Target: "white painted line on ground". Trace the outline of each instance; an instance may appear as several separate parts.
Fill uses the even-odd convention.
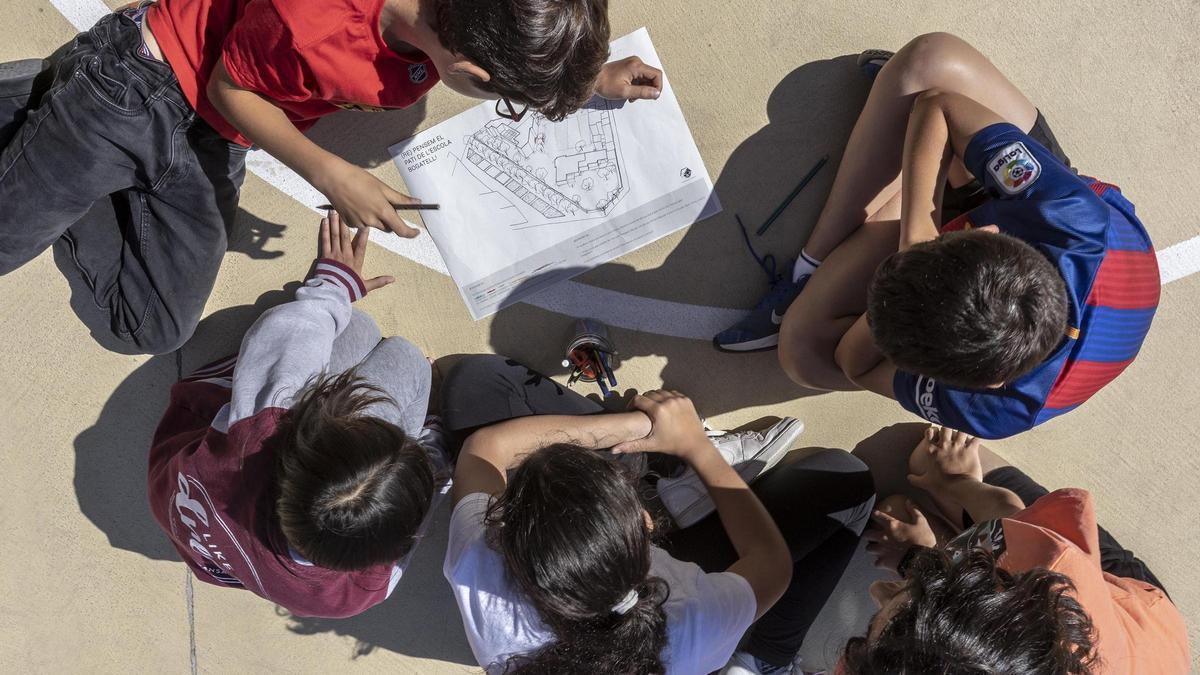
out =
[[[614,326],[672,337],[706,340],[744,316],[744,311],[658,300],[595,287],[572,281],[558,284],[527,299],[525,303],[570,316],[577,316],[580,307],[588,307],[588,314]],[[314,210],[326,199],[291,169],[261,150],[255,150],[248,155],[247,166],[248,170],[283,193]],[[410,240],[379,231],[372,231],[371,240],[393,252],[441,274],[449,274],[431,238],[426,234]],[[1162,283],[1168,283],[1200,271],[1200,236],[1158,251]],[[85,31],[111,10],[101,0],[50,0],[51,4],[79,31]]]
[[[82,32],[87,30],[103,17],[112,11],[108,6],[98,0],[50,0],[52,5],[66,18],[77,31]]]
[[[1175,244],[1157,252],[1161,282],[1166,284],[1193,274],[1200,272],[1200,235],[1191,239]]]

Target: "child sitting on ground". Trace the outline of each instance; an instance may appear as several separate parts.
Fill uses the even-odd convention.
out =
[[[690,400],[677,392],[651,391],[634,398],[630,412],[607,413],[596,403],[519,364],[495,355],[464,359],[445,379],[443,408],[447,433],[467,436],[455,470],[452,517],[444,571],[456,597],[472,652],[488,673],[661,673],[687,675],[717,671],[734,675],[788,673],[806,635],[854,554],[874,502],[874,486],[865,465],[846,451],[827,449],[774,462],[791,448],[792,433],[707,435]],[[679,496],[709,506],[704,516],[695,508],[676,509],[687,525],[671,532],[653,522],[640,501],[637,478],[605,451],[611,448],[619,459],[660,452],[691,467],[669,490],[685,487]],[[663,477],[656,486],[665,500]],[[733,452],[730,441],[746,447]]]
[[[1049,492],[1013,466],[1000,465],[984,474],[981,452],[994,464],[1004,464],[966,433],[930,429],[909,460],[910,483],[930,493],[938,507],[940,517],[954,526],[950,541],[940,545],[928,518],[908,499],[892,497],[880,503],[866,536],[879,565],[899,571],[902,581],[873,583],[870,594],[880,607],[865,636],[851,640],[845,651],[842,672],[855,675],[938,672],[950,675],[985,672],[1066,674],[1127,673],[1183,674],[1190,666],[1186,628],[1181,615],[1152,571],[1097,524],[1090,495],[1079,488]]]
[[[320,118],[343,109],[374,111],[412,106],[440,81],[466,96],[497,100],[496,115],[518,121],[528,108],[557,120],[582,106],[595,94],[614,99],[657,99],[662,74],[634,56],[609,64],[608,0],[145,0],[101,19],[58,54],[53,65],[35,59],[0,66],[0,276],[14,271],[58,241],[92,295],[98,311],[79,315],[105,347],[141,353],[166,353],[188,340],[205,306],[233,228],[250,144],[271,154],[320,191],[352,227],[377,227],[409,238],[417,235],[394,208],[414,201],[361,168],[320,147],[301,133]],[[94,204],[110,201],[116,224],[92,212]]]
[[[248,589],[297,615],[339,618],[354,615],[384,600],[394,588],[429,514],[438,484],[448,475],[449,462],[433,420],[424,428],[431,385],[431,365],[415,346],[399,337],[382,339],[372,319],[352,308],[352,302],[393,281],[388,277],[361,279],[368,229],[353,235],[335,214],[321,221],[320,257],[310,278],[296,293],[296,300],[266,311],[248,331],[237,355],[202,368],[173,387],[170,404],[157,430],[150,456],[149,491],[152,513],[198,579],[217,585]]]
[[[832,192],[791,274],[777,280],[761,304],[745,320],[714,338],[719,349],[742,351],[778,345],[781,365],[794,381],[816,390],[867,389],[892,398],[925,419],[987,438],[1008,437],[1076,408],[1116,377],[1133,361],[1151,324],[1159,296],[1159,275],[1153,247],[1131,204],[1112,186],[1076,174],[1038,109],[981,54],[957,37],[936,33],[917,38],[895,55],[868,51],[862,61],[879,75],[847,146]]]

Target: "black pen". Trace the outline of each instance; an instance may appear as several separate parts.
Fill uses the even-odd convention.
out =
[[[395,206],[393,208],[398,211],[413,210],[440,210],[440,204],[422,204],[411,204]],[[322,204],[317,207],[318,210],[323,210],[325,211],[334,210],[333,206],[329,204]]]

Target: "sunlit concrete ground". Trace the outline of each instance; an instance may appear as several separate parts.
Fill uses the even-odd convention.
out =
[[[420,548],[413,568],[388,603],[349,621],[301,621],[252,595],[193,582],[150,517],[143,492],[147,444],[177,374],[236,347],[241,332],[286,283],[304,275],[314,250],[315,216],[289,196],[250,175],[242,198],[241,224],[196,337],[177,354],[152,358],[115,355],[98,347],[68,309],[69,291],[49,252],[0,282],[0,439],[0,635],[0,669],[10,672],[332,672],[457,673],[473,670],[457,613],[440,573],[446,513]],[[589,285],[674,302],[730,308],[750,306],[763,288],[763,278],[743,248],[732,215],[760,222],[818,156],[838,155],[868,87],[847,57],[869,47],[896,48],[916,34],[936,30],[956,31],[979,46],[1038,103],[1078,168],[1124,188],[1161,249],[1200,235],[1193,187],[1200,184],[1197,45],[1200,11],[1193,0],[1088,4],[817,0],[801,3],[662,0],[647,4],[613,0],[614,36],[648,26],[725,208],[721,214],[581,277]],[[1167,284],[1155,325],[1136,364],[1079,411],[993,447],[1050,487],[1077,486],[1093,491],[1101,522],[1153,567],[1189,620],[1196,652],[1200,611],[1198,502],[1197,337],[1200,331],[1200,275]],[[622,384],[645,389],[667,384],[690,393],[707,416],[728,428],[768,415],[794,415],[808,423],[801,445],[850,448],[887,425],[913,419],[895,405],[865,394],[803,396],[777,372],[773,354],[721,356],[706,343],[618,329]],[[399,282],[363,302],[386,332],[406,335],[433,355],[501,351],[558,374],[558,351],[570,324],[566,316],[518,304],[488,321],[471,322],[449,278],[376,247],[368,263],[371,274],[394,274]],[[385,147],[472,105],[440,89],[421,107],[400,113],[337,115],[314,130],[321,142],[394,181]],[[73,35],[76,29],[49,0],[2,0],[0,60],[46,55]],[[834,173],[827,169],[762,241],[762,248],[790,257],[807,234]],[[856,591],[869,575],[859,560],[805,648],[813,666],[838,646],[839,625],[857,617]]]

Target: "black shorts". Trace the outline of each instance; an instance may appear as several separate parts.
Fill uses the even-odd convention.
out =
[[[977,207],[991,198],[977,178],[958,188],[947,185],[944,192],[942,222],[947,223]],[[1069,158],[1061,146],[1045,118],[1039,109],[1035,123],[1028,135],[1046,148],[1056,158],[1077,174]]]
[[[1119,577],[1136,579],[1153,585],[1167,593],[1162,584],[1146,565],[1130,551],[1126,549],[1109,533],[1102,527],[1098,527],[1099,545],[1102,570]],[[1014,466],[1005,466],[990,471],[984,477],[985,483],[1007,489],[1016,494],[1027,507],[1049,493],[1046,489]],[[964,511],[964,524],[968,526],[972,522]]]

